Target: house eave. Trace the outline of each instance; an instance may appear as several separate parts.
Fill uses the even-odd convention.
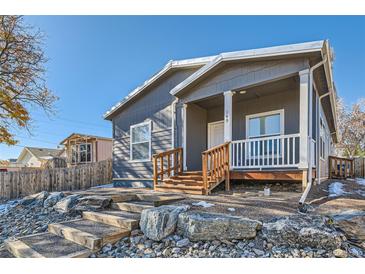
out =
[[[209,56],[203,57],[188,59],[180,60],[171,60],[158,72],[149,79],[145,81],[142,85],[138,87],[131,92],[119,102],[103,115],[104,120],[111,120],[114,114],[121,109],[124,105],[132,100],[143,91],[154,83],[169,71],[172,69],[184,68],[197,67],[202,66],[206,64],[212,60],[216,56]]]
[[[309,42],[305,43],[288,45],[273,47],[257,49],[234,52],[222,53],[220,54],[210,62],[194,73],[171,90],[170,93],[171,95],[176,96],[186,88],[201,77],[223,62],[241,60],[245,60],[258,59],[278,56],[295,55],[316,52],[321,52],[323,48],[325,41],[321,40],[322,41]]]

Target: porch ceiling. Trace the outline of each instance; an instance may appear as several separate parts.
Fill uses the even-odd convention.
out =
[[[248,100],[270,95],[272,94],[289,90],[296,90],[299,86],[299,80],[297,76],[296,76],[285,79],[279,80],[274,82],[268,83],[245,89],[246,93],[242,94],[239,92],[242,90],[237,90],[236,94],[233,97],[233,103],[238,102],[244,100]],[[203,108],[208,109],[223,105],[224,103],[224,98],[223,94],[195,102],[194,103],[199,106]]]

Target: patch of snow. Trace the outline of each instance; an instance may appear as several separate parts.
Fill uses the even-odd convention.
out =
[[[191,204],[195,206],[200,206],[206,208],[213,207],[214,205],[215,204],[208,203],[204,201],[199,201],[201,202],[193,203]]]
[[[11,208],[17,205],[19,200],[14,200],[10,201],[6,202],[8,203],[0,204],[0,215],[4,214]]]
[[[329,185],[329,197],[334,197],[341,196],[345,194],[347,194],[348,193],[343,190],[343,184],[339,182],[334,182]]]
[[[105,184],[103,185],[102,185],[91,187],[92,188],[113,188],[114,187],[113,184]]]
[[[357,190],[356,193],[364,197],[365,197],[365,191],[363,190]]]
[[[233,212],[235,211],[235,208],[229,208],[226,210]]]
[[[363,178],[356,178],[356,182],[361,185],[364,186],[365,186],[365,179]]]

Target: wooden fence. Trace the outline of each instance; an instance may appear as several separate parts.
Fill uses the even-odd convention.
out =
[[[112,179],[112,161],[110,159],[105,161],[66,168],[41,169],[24,171],[0,172],[0,197],[10,199],[18,198],[43,191],[66,191],[84,189],[99,185],[110,183]]]
[[[365,157],[358,157],[354,159],[355,173],[355,177],[358,177],[365,178]]]
[[[330,179],[335,178],[343,179],[352,178],[354,177],[354,160],[352,159],[340,157],[333,156],[329,156],[329,161],[328,165],[329,171],[329,177]]]

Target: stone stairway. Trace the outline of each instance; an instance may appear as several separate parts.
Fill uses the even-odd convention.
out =
[[[48,232],[30,235],[14,239],[8,239],[5,243],[6,250],[0,250],[0,257],[37,258],[78,258],[87,257],[94,252],[96,252],[107,244],[116,242],[121,239],[130,235],[130,231],[139,227],[140,215],[143,209],[150,208],[164,204],[168,204],[175,201],[183,199],[181,196],[143,195],[128,195],[117,195],[112,198],[112,202],[110,206],[107,210],[99,211],[86,211],[82,212],[82,218],[74,220],[51,224],[48,227]]]

